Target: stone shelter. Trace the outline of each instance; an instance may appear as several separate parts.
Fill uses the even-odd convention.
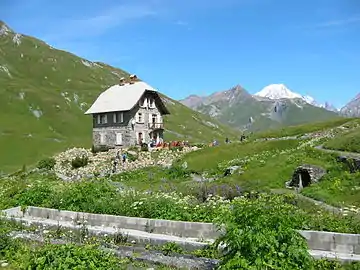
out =
[[[112,86],[100,94],[96,100],[92,105],[84,114],[91,114],[93,118],[93,147],[97,148],[102,147],[125,147],[147,143],[154,140],[158,143],[162,141],[164,132],[163,115],[169,114],[169,112],[157,91],[146,83],[137,79],[136,75],[131,75],[129,80],[125,81],[125,78],[120,79],[120,83]]]

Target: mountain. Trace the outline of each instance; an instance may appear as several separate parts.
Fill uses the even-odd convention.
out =
[[[341,114],[348,117],[360,117],[360,94],[359,94],[348,103],[340,110],[340,114]]]
[[[0,158],[0,171],[11,171],[17,169],[24,164],[31,164],[43,157],[47,156],[71,146],[86,147],[90,148],[92,139],[92,118],[83,114],[100,93],[110,86],[119,83],[119,78],[130,75],[125,71],[99,62],[93,62],[62,50],[58,50],[35,38],[16,33],[4,23],[0,21],[0,143],[1,147]],[[237,132],[213,119],[198,112],[192,110],[169,97],[163,96],[164,101],[172,114],[164,118],[166,140],[185,139],[195,142],[207,142],[216,138],[233,137],[238,136]]]
[[[306,103],[331,111],[337,112],[338,110],[332,105],[327,102],[324,103],[326,104],[320,104],[312,97],[308,95],[302,95],[298,93],[293,92],[289,89],[283,84],[270,84],[262,89],[262,90],[255,94],[257,96],[270,98],[268,99],[291,99],[298,98],[303,99]]]
[[[279,84],[274,84],[266,87],[254,95],[249,94],[242,86],[238,85],[226,91],[218,92],[205,97],[191,96],[179,101],[182,103],[200,112],[207,114],[223,123],[245,130],[258,131],[270,128],[274,128],[286,125],[293,125],[316,121],[326,120],[334,117],[338,117],[337,113],[328,110],[319,106],[315,106],[316,102],[309,96],[302,96],[289,90],[285,85]]]

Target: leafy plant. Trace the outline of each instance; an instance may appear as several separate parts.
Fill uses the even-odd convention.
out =
[[[74,158],[71,162],[72,168],[74,169],[86,166],[88,163],[88,157],[84,155],[85,156],[78,156]]]
[[[261,195],[255,200],[250,200],[242,198],[235,199],[231,209],[230,208],[224,216],[219,217],[218,224],[225,225],[225,234],[217,240],[217,245],[221,244],[225,246],[220,269],[312,269],[313,265],[313,261],[307,250],[306,242],[300,234],[293,229],[302,222],[300,215],[296,215],[297,209],[290,204],[285,203],[282,197],[278,196],[272,197],[265,195]]]
[[[54,167],[56,163],[56,162],[55,158],[51,157],[43,159],[38,162],[37,168],[41,169],[52,170]]]

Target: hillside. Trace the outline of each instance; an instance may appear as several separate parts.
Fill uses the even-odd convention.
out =
[[[0,144],[2,148],[0,156],[0,171],[8,172],[17,169],[23,164],[30,164],[43,157],[71,146],[91,148],[92,131],[91,117],[84,115],[84,111],[88,108],[98,95],[108,87],[117,83],[120,77],[127,76],[127,72],[102,63],[89,61],[67,52],[55,49],[42,41],[32,37],[15,33],[4,23],[0,21]],[[208,117],[193,111],[176,101],[164,96],[166,103],[172,115],[165,118],[166,140],[181,139],[185,138],[195,142],[207,142],[216,138],[238,136],[235,132]]]
[[[218,92],[208,96],[200,97],[192,95],[185,99],[180,101],[191,108],[203,113],[207,114],[223,122],[238,128],[253,131],[262,131],[271,128],[275,128],[283,126],[296,125],[311,122],[324,121],[333,118],[338,117],[337,113],[328,110],[311,104],[300,96],[290,95],[290,98],[280,98],[274,99],[274,93],[269,97],[249,94],[245,89],[238,85],[226,91]]]
[[[0,211],[5,210],[0,222],[0,264],[3,269],[58,269],[60,264],[65,269],[73,269],[81,265],[83,269],[156,269],[160,270],[185,269],[267,269],[270,264],[272,269],[359,270],[360,196],[359,167],[355,171],[351,163],[344,162],[344,157],[351,161],[349,155],[318,147],[336,138],[358,132],[360,120],[343,118],[332,121],[289,128],[265,138],[253,138],[244,142],[222,143],[217,146],[189,147],[166,149],[151,152],[132,149],[133,159],[125,162],[114,175],[109,173],[109,160],[115,152],[92,153],[83,149],[72,149],[42,163],[38,170],[23,170],[0,179]],[[89,162],[81,167],[71,168],[72,161],[77,155],[86,156]],[[64,170],[75,176],[82,172],[83,178],[76,181],[68,181],[57,175]],[[229,252],[219,252],[225,244]],[[224,229],[224,235],[217,230],[220,226]],[[298,185],[301,178],[305,185]],[[98,172],[88,176],[94,169]],[[142,218],[142,223],[133,218]]]

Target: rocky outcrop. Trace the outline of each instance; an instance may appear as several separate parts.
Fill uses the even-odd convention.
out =
[[[301,189],[315,183],[319,182],[324,175],[326,174],[326,170],[321,167],[313,165],[305,164],[296,168],[290,181],[286,182],[286,187],[291,188],[297,188]]]
[[[354,173],[360,171],[360,155],[359,157],[355,157],[343,156],[344,155],[337,157],[337,161],[345,164],[349,169],[351,173]]]
[[[78,180],[82,178],[91,178],[95,176],[103,177],[110,174],[114,173],[114,161],[117,154],[117,149],[111,149],[106,152],[101,152],[93,154],[90,149],[76,148],[72,148],[55,156],[56,163],[54,169],[56,175],[65,181]],[[154,156],[152,152],[142,151],[132,151],[128,149],[123,149],[124,152],[133,156],[135,160],[130,160],[129,155],[125,163],[118,162],[116,166],[115,173],[120,173],[124,171],[129,171],[151,166],[170,167],[174,161],[186,153],[197,150],[197,147],[183,147],[182,149],[172,150],[166,149],[162,149]],[[77,157],[84,157],[89,161],[85,166],[74,169],[71,161]]]

